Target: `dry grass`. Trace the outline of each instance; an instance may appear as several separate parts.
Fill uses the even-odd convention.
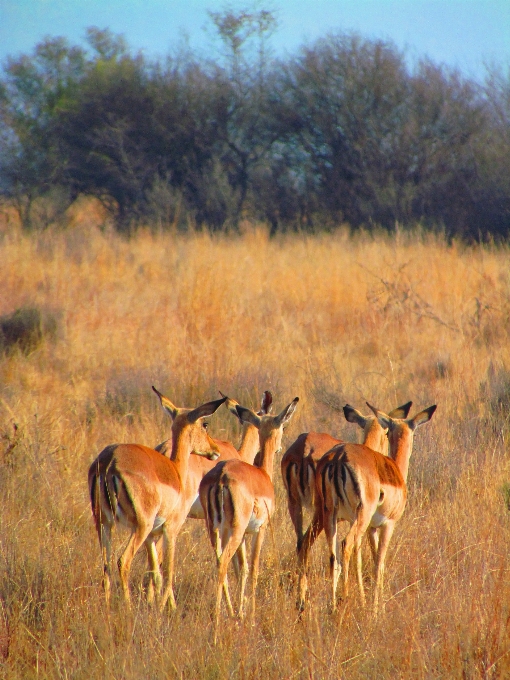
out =
[[[0,358],[0,676],[7,678],[454,678],[510,678],[510,479],[508,417],[510,402],[510,255],[507,248],[447,246],[440,238],[420,234],[350,238],[345,231],[313,238],[291,237],[269,240],[264,229],[249,229],[239,238],[143,233],[128,241],[90,226],[25,236],[12,226],[1,233],[0,316],[23,306],[54,310],[61,323],[56,342],[44,342],[31,353],[11,352]],[[273,390],[277,409],[298,395],[301,402],[287,433],[287,444],[306,429],[325,431],[353,440],[357,434],[336,409],[347,401],[363,410],[365,399],[387,410],[412,398],[417,409],[438,403],[437,415],[417,435],[410,473],[410,501],[390,547],[384,609],[376,623],[361,609],[355,592],[335,617],[330,614],[324,540],[319,541],[313,557],[313,598],[301,622],[295,614],[294,539],[277,468],[277,511],[263,550],[256,628],[223,619],[219,646],[210,646],[215,576],[213,554],[200,521],[188,521],[179,539],[176,578],[177,612],[158,617],[141,594],[130,617],[117,597],[108,613],[100,586],[100,556],[87,498],[86,471],[91,461],[107,443],[135,441],[155,446],[170,430],[149,387],[154,384],[179,405],[194,406],[225,391],[246,405],[255,406],[264,388]],[[237,424],[223,408],[210,420],[213,435],[238,440]],[[132,588],[142,581],[145,558],[136,559]],[[369,583],[371,559],[364,559]],[[118,549],[127,536],[118,532]]]

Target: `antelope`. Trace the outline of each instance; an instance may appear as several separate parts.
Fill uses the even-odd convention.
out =
[[[214,461],[205,457],[191,455],[189,459],[187,476],[185,485],[186,487],[185,502],[187,509],[187,517],[193,519],[204,519],[204,514],[198,492],[200,481],[221,460],[238,459],[252,464],[259,450],[259,434],[257,428],[250,423],[241,421],[242,429],[241,442],[238,450],[231,443],[215,439],[213,440],[220,450],[218,459]],[[265,390],[262,396],[260,409],[257,415],[264,415],[270,413],[272,406],[272,392]],[[225,405],[239,420],[236,408],[239,403],[220,392],[221,396],[225,398]],[[170,449],[170,457],[172,457],[171,450],[171,440],[167,440],[156,446],[155,450],[166,456]],[[148,600],[152,601],[154,597],[152,580],[148,588]],[[237,555],[234,564],[236,575],[239,576],[239,555]],[[159,547],[158,543],[158,562],[160,562]]]
[[[238,615],[240,619],[244,619],[244,592],[248,577],[248,570],[244,539],[246,534],[252,534],[252,551],[249,570],[251,579],[251,614],[254,621],[256,588],[260,554],[266,528],[274,509],[275,498],[273,482],[274,456],[280,449],[283,430],[292,417],[299,399],[298,396],[276,416],[265,415],[259,416],[249,409],[237,405],[236,410],[239,418],[244,422],[249,422],[259,430],[261,456],[259,466],[253,466],[241,461],[231,460],[219,463],[203,479],[199,488],[200,499],[204,510],[208,532],[218,562],[218,578],[214,630],[214,642],[216,644],[222,596],[224,591],[229,615],[234,616],[226,579],[229,564],[237,550],[241,560],[241,579]]]
[[[204,519],[203,509],[199,499],[198,490],[201,478],[219,462],[233,458],[239,459],[252,465],[259,450],[259,436],[257,428],[247,422],[242,422],[242,431],[240,447],[236,449],[231,443],[215,439],[214,440],[221,450],[218,459],[213,461],[204,457],[190,456],[188,467],[187,486],[195,490],[195,496],[187,516],[193,519]],[[272,393],[266,390],[263,394],[258,416],[270,413],[272,406]],[[225,398],[225,404],[229,411],[238,418],[236,407],[239,403],[220,392],[221,396]],[[167,440],[156,446],[155,450],[165,455],[171,454],[171,440]]]
[[[334,446],[318,463],[316,473],[316,502],[314,519],[305,536],[300,554],[300,603],[302,608],[306,591],[306,563],[309,545],[315,526],[324,527],[330,554],[330,568],[332,580],[332,607],[336,610],[336,592],[339,570],[336,547],[337,522],[341,519],[347,520],[351,525],[343,543],[343,588],[344,598],[348,593],[348,575],[350,558],[354,548],[357,560],[357,578],[362,604],[366,604],[361,569],[361,540],[368,529],[374,561],[375,580],[373,610],[377,613],[379,597],[382,590],[386,552],[396,524],[404,512],[407,498],[407,477],[415,429],[430,420],[437,407],[433,405],[420,412],[412,418],[395,418],[380,411],[367,403],[382,428],[388,429],[389,455],[385,456],[364,445],[342,443]]]
[[[130,604],[129,573],[133,557],[143,544],[146,548],[153,587],[162,611],[169,599],[172,610],[176,607],[172,584],[175,542],[196,493],[196,486],[191,493],[188,483],[188,466],[191,453],[214,460],[222,450],[220,444],[211,438],[203,426],[202,420],[216,411],[226,398],[208,402],[194,409],[178,408],[166,397],[153,388],[160,400],[163,407],[172,419],[172,459],[167,458],[155,450],[139,444],[116,444],[107,446],[90,466],[88,477],[91,505],[103,559],[103,582],[107,602],[110,598],[111,564],[111,534],[116,521],[131,529],[129,541],[118,563],[123,594],[126,602]],[[163,579],[160,572],[155,541],[162,534],[164,543]]]
[[[300,435],[287,450],[281,461],[281,472],[287,495],[289,513],[295,530],[297,541],[297,553],[299,554],[303,541],[303,509],[313,512],[315,500],[315,472],[317,464],[324,454],[342,441],[326,433],[308,432]],[[387,445],[386,430],[382,428],[374,415],[365,416],[347,403],[343,408],[344,415],[347,421],[359,425],[363,431],[363,444],[376,451],[385,452]],[[393,417],[401,418],[408,415],[412,402],[408,402],[389,413]],[[314,541],[318,534],[314,533]]]

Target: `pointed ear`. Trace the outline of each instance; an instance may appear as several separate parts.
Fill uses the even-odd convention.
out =
[[[268,414],[271,412],[272,408],[273,397],[271,391],[264,391],[261,403],[260,412],[262,414]]]
[[[220,392],[221,395],[227,398],[225,404],[227,408],[236,418],[240,420],[239,416],[237,412],[236,407],[239,405],[237,401],[228,397],[222,393]]]
[[[242,423],[249,423],[253,425],[258,429],[261,423],[261,418],[255,413],[251,409],[247,408],[237,405],[236,409],[238,417]]]
[[[367,406],[372,410],[378,421],[381,426],[386,429],[390,429],[393,423],[392,419],[386,414],[384,412],[380,411],[370,404],[371,403],[366,402]]]
[[[293,401],[285,408],[283,410],[276,418],[278,425],[285,427],[290,420],[296,408],[299,401],[299,397],[295,397]]]
[[[357,424],[363,429],[366,424],[366,418],[357,410],[353,407],[348,404],[346,404],[343,408],[344,415],[347,421],[353,423]]]
[[[224,398],[206,403],[194,409],[187,414],[187,418],[188,422],[192,424],[197,420],[211,415],[225,402],[227,398],[225,396]]]
[[[410,401],[402,405],[391,411],[388,415],[392,418],[398,419],[402,419],[407,418],[408,415],[413,402]]]
[[[173,405],[171,401],[161,393],[153,386],[152,387],[153,391],[156,393],[160,400],[161,405],[166,412],[171,416],[172,420],[174,420],[180,410],[177,407]]]
[[[409,425],[413,430],[429,421],[434,413],[438,405],[433,405],[425,409],[407,421]]]

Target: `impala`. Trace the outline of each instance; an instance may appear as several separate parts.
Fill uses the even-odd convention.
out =
[[[342,441],[325,433],[309,432],[300,435],[287,450],[281,460],[281,472],[287,495],[289,513],[295,530],[297,541],[297,553],[299,554],[303,541],[303,509],[313,512],[315,501],[315,472],[317,464],[324,454]],[[363,443],[370,448],[377,451],[385,452],[387,445],[386,429],[382,428],[374,415],[365,416],[348,404],[343,407],[344,415],[347,421],[359,425],[363,431]],[[399,418],[406,417],[413,402],[408,402],[391,412],[390,416]],[[318,534],[314,532],[313,541]]]
[[[106,447],[90,466],[88,477],[92,510],[100,543],[103,560],[105,595],[109,601],[111,570],[111,534],[116,521],[131,529],[130,539],[118,563],[122,588],[125,600],[130,603],[129,574],[133,557],[143,544],[146,548],[153,585],[162,610],[169,598],[171,607],[175,609],[175,599],[172,585],[175,542],[193,500],[196,487],[191,494],[187,482],[190,453],[216,460],[222,447],[209,436],[202,422],[203,418],[212,415],[226,399],[224,398],[206,403],[194,409],[178,408],[166,397],[153,388],[160,400],[163,407],[172,418],[172,459],[167,458],[153,449],[137,444],[117,444]],[[155,541],[161,534],[164,538],[163,580],[160,572]],[[165,590],[160,598],[163,581]]]
[[[213,461],[205,457],[190,456],[186,485],[189,489],[189,494],[195,493],[190,507],[187,516],[194,519],[204,519],[203,509],[199,499],[198,490],[200,482],[204,476],[208,472],[219,462],[233,458],[252,464],[259,450],[259,436],[257,428],[248,422],[242,422],[242,431],[240,447],[236,449],[230,442],[214,439],[219,449],[219,456],[217,460]],[[270,413],[272,406],[272,395],[270,391],[265,391],[262,396],[260,409],[257,415],[264,415]],[[167,456],[172,457],[171,440],[167,440],[156,446],[155,450]],[[221,396],[225,399],[225,404],[229,411],[238,418],[236,407],[239,403],[220,392]]]
[[[304,539],[300,555],[300,603],[303,607],[306,590],[306,564],[309,539],[317,524],[324,527],[330,553],[330,566],[332,581],[332,597],[333,611],[336,607],[336,590],[339,573],[336,539],[337,523],[340,519],[347,520],[351,525],[343,543],[343,586],[344,598],[348,593],[348,575],[350,558],[354,548],[357,559],[357,578],[362,604],[365,600],[361,568],[361,540],[368,529],[374,560],[375,583],[373,606],[376,613],[383,584],[385,559],[388,546],[396,524],[404,512],[407,496],[407,487],[406,483],[415,429],[430,420],[436,409],[436,405],[431,406],[409,419],[390,417],[367,403],[382,427],[388,430],[389,456],[385,456],[364,445],[350,444],[338,444],[319,461],[316,473],[316,502],[314,519]]]
[[[187,476],[185,484],[186,491],[183,502],[187,510],[186,517],[194,519],[204,519],[204,514],[198,492],[200,481],[218,462],[231,459],[238,459],[252,464],[259,450],[259,434],[257,428],[250,423],[241,421],[242,429],[241,442],[238,450],[229,442],[213,439],[219,450],[218,459],[214,461],[205,457],[192,455],[189,459]],[[257,415],[264,415],[270,413],[272,406],[272,395],[270,391],[265,391],[262,397],[260,409]],[[156,446],[155,450],[165,455],[172,457],[172,449],[171,440],[167,440]],[[229,411],[238,418],[236,407],[239,403],[220,392],[221,396],[225,398],[225,404]],[[153,582],[150,580],[148,590],[148,600],[152,601],[154,594]],[[233,562],[237,577],[239,574],[239,562],[241,558],[238,554]],[[159,563],[161,558],[160,541],[157,546]],[[162,396],[155,390],[158,396]]]
[[[275,453],[280,450],[283,430],[292,417],[299,400],[297,396],[278,416],[265,415],[259,416],[249,409],[237,406],[237,414],[242,421],[249,422],[259,430],[261,456],[259,466],[253,466],[241,461],[231,460],[219,463],[202,480],[199,491],[202,505],[204,509],[209,536],[218,561],[218,581],[215,614],[214,643],[217,638],[222,592],[225,592],[227,606],[230,616],[234,614],[226,583],[228,566],[237,550],[241,558],[241,578],[239,608],[239,618],[244,618],[244,592],[248,576],[248,570],[244,540],[245,534],[252,534],[252,551],[249,570],[251,579],[251,612],[253,618],[255,611],[255,596],[260,554],[266,527],[274,510],[273,468]]]

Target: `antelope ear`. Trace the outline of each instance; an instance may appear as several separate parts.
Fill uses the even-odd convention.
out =
[[[271,412],[273,399],[272,394],[269,390],[264,391],[261,403],[260,413],[264,414],[268,414]]]
[[[347,421],[353,423],[358,424],[363,430],[367,419],[357,410],[353,407],[348,404],[346,404],[343,408],[344,415]]]
[[[399,406],[388,414],[391,418],[398,419],[402,419],[407,418],[408,415],[413,402],[410,401],[405,404]]]
[[[253,425],[258,429],[261,423],[261,418],[255,413],[251,409],[247,408],[237,405],[236,408],[237,415],[241,423],[249,423]]]
[[[376,417],[380,425],[385,429],[390,429],[393,423],[392,418],[383,412],[379,410],[373,406],[368,402],[366,402],[367,405],[372,411]]]
[[[293,401],[285,408],[282,411],[276,418],[276,420],[279,426],[286,426],[290,420],[296,408],[299,401],[299,397],[295,397]]]
[[[411,419],[407,421],[412,430],[416,429],[419,426],[424,424],[430,420],[436,409],[438,405],[433,405],[420,412]]]
[[[152,390],[156,393],[159,398],[161,405],[166,412],[171,416],[172,420],[174,420],[180,410],[177,407],[173,405],[171,401],[161,393],[152,385]]]
[[[187,419],[190,424],[194,423],[197,420],[211,415],[226,401],[227,397],[224,397],[221,399],[205,403],[189,412],[187,415]]]
[[[239,419],[239,417],[237,412],[236,407],[238,404],[237,400],[232,399],[225,395],[220,391],[220,394],[226,399],[225,404],[228,410],[235,416]]]

